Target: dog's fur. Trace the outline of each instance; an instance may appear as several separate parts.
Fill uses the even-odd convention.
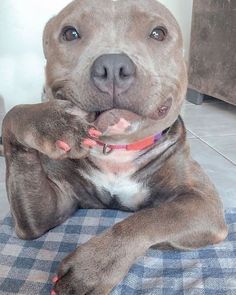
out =
[[[224,221],[222,204],[213,185],[197,163],[191,159],[184,124],[179,114],[186,93],[187,83],[187,75],[183,55],[183,43],[179,26],[169,11],[155,0],[77,0],[64,9],[61,13],[49,21],[44,32],[44,50],[47,61],[46,72],[46,96],[48,100],[42,104],[16,106],[6,116],[3,123],[3,137],[7,170],[7,189],[16,231],[19,237],[25,239],[37,238],[53,227],[63,222],[78,208],[112,208],[136,212],[132,216],[117,224],[107,231],[84,244],[62,262],[58,273],[60,279],[55,285],[56,294],[102,295],[108,294],[123,278],[137,257],[142,255],[149,247],[163,244],[182,249],[193,249],[222,241],[227,236],[227,228]],[[136,124],[131,133],[104,137],[105,141],[111,143],[124,142],[129,143],[164,130],[162,139],[153,146],[141,151],[115,151],[105,156],[99,146],[89,150],[80,144],[87,135],[88,129],[94,124],[95,112],[108,110],[113,108],[133,112],[140,117],[140,124]],[[95,86],[91,78],[91,68],[97,58],[103,54],[125,54],[132,60],[136,67],[135,79],[130,88],[123,93],[111,95],[101,91]],[[75,27],[81,33],[81,39],[67,43],[61,36],[62,29],[69,25]],[[163,43],[148,37],[155,26],[165,26],[169,32]],[[67,153],[56,147],[55,142],[60,139],[68,143],[73,148]],[[168,112],[162,117],[159,108],[168,105]]]

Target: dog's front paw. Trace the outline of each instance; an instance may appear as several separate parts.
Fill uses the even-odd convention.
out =
[[[79,247],[78,249],[63,260],[60,266],[58,274],[58,279],[55,284],[52,294],[63,295],[67,295],[71,294],[78,295],[106,295],[121,281],[128,271],[133,261],[130,254],[126,250],[126,243],[122,243],[121,239],[115,239],[108,233],[94,238],[85,244]]]
[[[102,133],[95,129],[92,123],[94,120],[94,114],[83,111],[72,103],[68,101],[62,101],[56,100],[39,104],[30,108],[27,113],[25,109],[26,107],[22,110],[29,116],[30,111],[33,113],[31,123],[27,125],[25,122],[23,131],[16,135],[16,138],[27,147],[36,150],[52,159],[56,160],[69,158],[74,159],[79,159],[88,155],[92,144],[97,144],[91,137],[90,133],[92,132],[93,138],[100,135]]]

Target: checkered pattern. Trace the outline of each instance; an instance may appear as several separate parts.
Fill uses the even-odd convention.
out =
[[[203,295],[236,294],[236,208],[226,212],[226,217],[230,232],[226,241],[218,245],[190,252],[149,250],[146,254],[133,265],[125,279],[112,291],[111,295],[143,295],[147,294],[156,295]],[[36,295],[49,295],[52,287],[51,279],[55,274],[60,261],[80,244],[85,242],[95,235],[105,230],[117,222],[127,217],[128,213],[106,210],[80,210],[66,222],[35,241],[23,241],[18,239],[14,233],[11,216],[6,218],[0,228],[0,294]]]

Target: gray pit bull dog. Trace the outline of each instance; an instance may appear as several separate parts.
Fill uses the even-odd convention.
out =
[[[34,105],[22,105],[14,107],[6,116],[3,123],[3,139],[7,170],[7,190],[17,235],[23,239],[35,239],[64,221],[78,208],[109,208],[135,212],[130,217],[90,240],[62,261],[58,273],[59,278],[54,287],[56,294],[101,295],[108,294],[124,277],[135,260],[151,247],[172,247],[180,249],[193,249],[222,241],[227,234],[222,205],[215,188],[198,164],[191,159],[184,124],[179,115],[186,93],[187,83],[186,68],[183,57],[183,43],[179,26],[169,11],[155,0],[78,0],[73,2],[47,24],[43,38],[45,56],[47,60],[46,73],[46,102]]]

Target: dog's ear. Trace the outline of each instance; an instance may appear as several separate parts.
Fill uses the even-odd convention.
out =
[[[50,36],[52,32],[52,27],[55,17],[54,17],[50,19],[47,23],[44,29],[43,36],[43,49],[45,58],[47,59],[48,54],[48,50],[50,43]]]

